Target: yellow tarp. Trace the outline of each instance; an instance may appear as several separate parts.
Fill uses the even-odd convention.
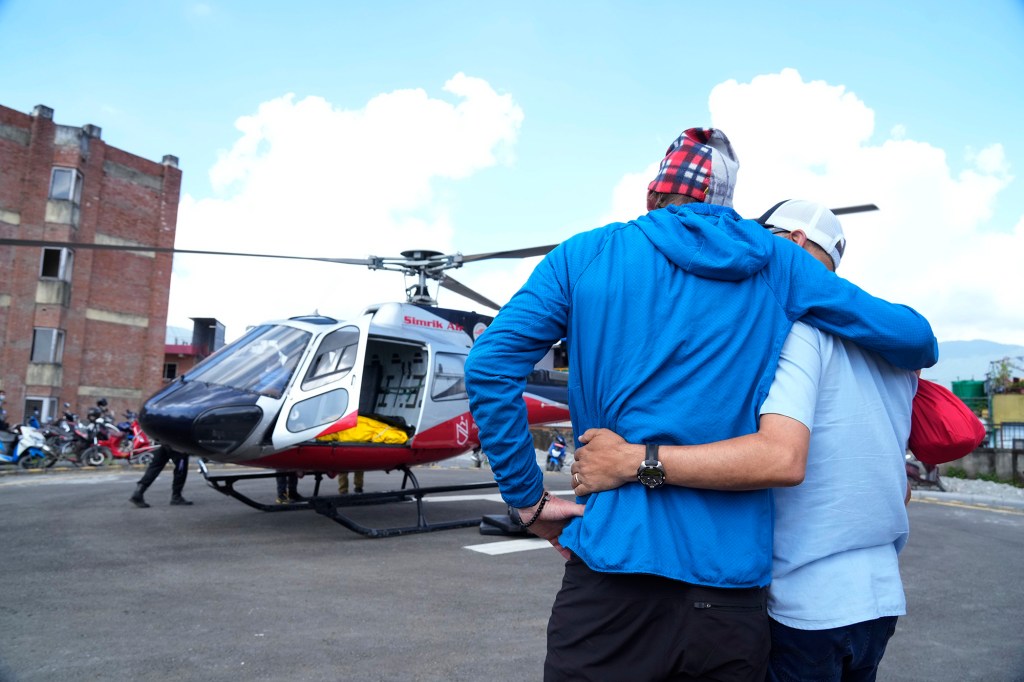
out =
[[[396,444],[404,444],[408,439],[408,435],[401,429],[364,416],[358,416],[357,426],[341,431],[321,436],[315,439],[319,441],[354,442],[366,442]]]

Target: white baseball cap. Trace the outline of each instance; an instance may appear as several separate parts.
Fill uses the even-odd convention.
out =
[[[831,258],[837,270],[846,248],[846,240],[839,219],[825,205],[805,200],[785,200],[775,205],[756,221],[762,225],[774,231],[803,231],[809,240],[823,249]]]

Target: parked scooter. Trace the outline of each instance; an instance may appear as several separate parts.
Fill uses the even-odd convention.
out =
[[[53,453],[46,444],[45,440],[40,430],[28,425],[16,425],[9,431],[0,431],[0,463],[15,463],[26,469],[44,467]]]
[[[546,471],[561,471],[565,461],[566,447],[566,441],[561,435],[557,435],[547,451],[547,458]]]
[[[101,436],[98,445],[107,448],[111,453],[113,458],[122,460],[130,464],[141,464],[148,465],[152,460],[156,449],[161,446],[154,441],[142,430],[135,412],[129,410],[124,413],[126,421],[119,422],[114,429],[106,428],[106,436]]]
[[[913,489],[923,486],[934,487],[941,491],[946,491],[946,488],[941,480],[937,466],[924,463],[916,459],[913,455],[908,453],[905,457],[905,467],[909,483]]]

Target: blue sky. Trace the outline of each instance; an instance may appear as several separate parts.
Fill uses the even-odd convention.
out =
[[[679,2],[526,2],[490,7],[478,2],[57,2],[53,0],[0,0],[0,104],[29,113],[37,103],[51,106],[60,125],[100,125],[105,142],[158,162],[166,153],[178,156],[184,173],[178,246],[357,258],[419,248],[471,253],[552,243],[584,229],[642,214],[644,188],[668,144],[686,127],[715,125],[730,135],[741,161],[735,208],[751,218],[782,198],[802,197],[840,206],[875,201],[883,210],[843,220],[850,245],[839,274],[881,296],[914,306],[929,317],[940,340],[981,338],[1024,345],[1024,194],[1019,177],[1024,163],[1024,2],[1005,0],[971,3],[720,3],[720,7]],[[368,304],[402,297],[402,277],[348,267],[178,256],[172,283],[170,324],[186,325],[191,315],[223,319],[230,339],[260,320],[314,311],[350,318]],[[470,265],[454,274],[458,280],[501,302],[526,278],[534,262]],[[442,305],[465,305],[461,298],[442,291]]]

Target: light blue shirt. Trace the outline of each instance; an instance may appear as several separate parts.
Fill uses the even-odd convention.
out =
[[[811,432],[805,481],[798,486],[775,490],[776,517],[774,535],[772,584],[769,593],[769,613],[775,620],[792,628],[814,630],[833,628],[907,612],[897,556],[907,541],[909,525],[904,499],[906,488],[904,457],[910,429],[911,406],[918,380],[912,372],[895,369],[878,356],[802,323],[795,324],[785,343],[770,394],[759,412],[787,415],[806,425]]]

